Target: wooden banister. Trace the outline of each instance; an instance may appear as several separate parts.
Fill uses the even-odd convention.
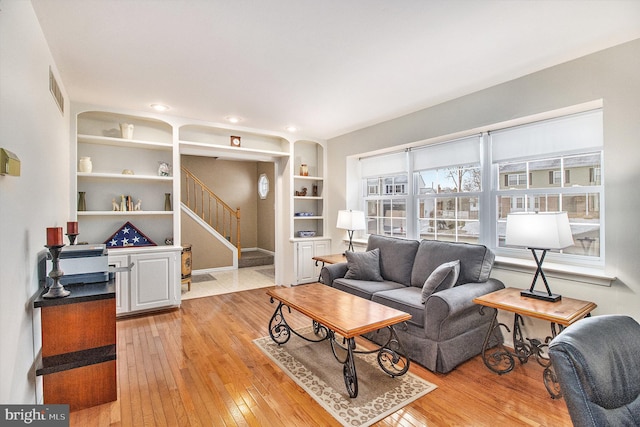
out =
[[[238,258],[241,258],[240,227],[240,208],[233,209],[219,197],[204,183],[185,167],[181,167],[182,175],[185,180],[185,188],[182,194],[184,203],[187,207],[228,240],[238,249]]]

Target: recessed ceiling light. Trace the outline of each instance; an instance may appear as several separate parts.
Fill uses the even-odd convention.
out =
[[[292,133],[297,131],[299,129],[295,126],[290,125],[285,128],[288,132],[292,132]]]
[[[235,116],[228,116],[224,119],[231,123],[238,123],[242,121],[242,118]]]
[[[166,105],[155,103],[150,105],[151,107],[152,108],[157,111],[162,112],[169,110],[170,108]]]

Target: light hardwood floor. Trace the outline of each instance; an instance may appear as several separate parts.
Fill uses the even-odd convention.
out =
[[[71,413],[71,426],[231,426],[239,425],[262,426],[335,426],[340,425],[252,344],[253,339],[268,335],[267,325],[275,307],[265,293],[266,289],[251,290],[184,301],[180,309],[150,315],[121,319],[117,321],[118,347],[118,401]],[[411,371],[436,384],[439,388],[376,424],[382,426],[567,426],[571,425],[564,400],[551,400],[542,382],[542,368],[534,361],[516,367],[511,373],[500,376],[489,371],[478,356],[445,375],[433,373],[415,364],[411,364]],[[288,317],[293,327],[307,326],[310,322],[303,316],[295,313]],[[337,365],[336,374],[341,375],[342,369]]]

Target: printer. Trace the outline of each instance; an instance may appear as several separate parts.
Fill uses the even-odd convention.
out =
[[[110,277],[109,273],[108,256],[107,250],[105,244],[86,244],[82,245],[63,246],[59,259],[60,267],[64,274],[60,279],[60,283],[64,285],[69,284],[83,284],[103,282],[108,281]],[[39,255],[39,275],[41,281],[46,281],[45,286],[50,286],[53,281],[48,276],[53,267],[52,262],[52,257],[48,251],[42,251]]]

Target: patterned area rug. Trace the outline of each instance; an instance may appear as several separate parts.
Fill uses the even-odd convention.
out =
[[[344,426],[369,426],[395,412],[415,400],[434,390],[436,386],[409,372],[403,376],[393,378],[383,372],[377,363],[376,353],[356,356],[356,368],[358,379],[358,397],[351,399],[346,389],[342,373],[343,369],[340,363],[334,358],[329,341],[310,343],[292,334],[290,340],[280,347],[268,336],[254,340],[255,344],[289,376],[320,404],[332,416]],[[308,327],[299,332],[306,336],[312,336],[312,328]]]

